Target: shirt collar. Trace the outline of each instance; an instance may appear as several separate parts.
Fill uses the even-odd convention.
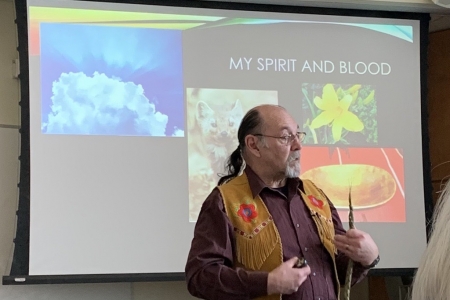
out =
[[[265,188],[269,188],[257,174],[252,170],[250,166],[246,165],[244,171],[248,179],[249,184],[252,194],[253,198],[254,198],[261,193],[261,191]],[[302,183],[300,179],[298,178],[288,178],[286,183],[289,187],[290,190],[294,185],[296,190],[298,187],[302,188]]]

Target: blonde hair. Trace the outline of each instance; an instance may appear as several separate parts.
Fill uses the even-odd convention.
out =
[[[411,300],[443,300],[450,299],[450,286],[449,282],[450,274],[450,261],[449,257],[450,253],[450,181],[448,181],[438,200],[438,202],[433,215],[431,235],[426,249],[422,256],[421,261],[413,282]]]

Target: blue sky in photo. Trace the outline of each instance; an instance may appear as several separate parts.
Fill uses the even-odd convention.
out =
[[[40,29],[41,61],[42,133],[71,134],[169,136],[184,136],[184,99],[182,69],[182,39],[180,30],[154,29],[74,24],[42,23]]]

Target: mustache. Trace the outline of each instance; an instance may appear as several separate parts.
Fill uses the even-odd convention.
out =
[[[294,151],[296,152],[291,153],[288,158],[289,162],[293,161],[300,158],[300,152],[298,151]]]

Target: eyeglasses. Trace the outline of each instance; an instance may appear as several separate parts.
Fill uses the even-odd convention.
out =
[[[269,137],[278,139],[284,144],[292,144],[296,137],[299,141],[299,142],[303,142],[304,139],[306,135],[306,132],[298,132],[294,134],[292,134],[281,136],[273,136],[261,134],[252,134],[255,136]]]

